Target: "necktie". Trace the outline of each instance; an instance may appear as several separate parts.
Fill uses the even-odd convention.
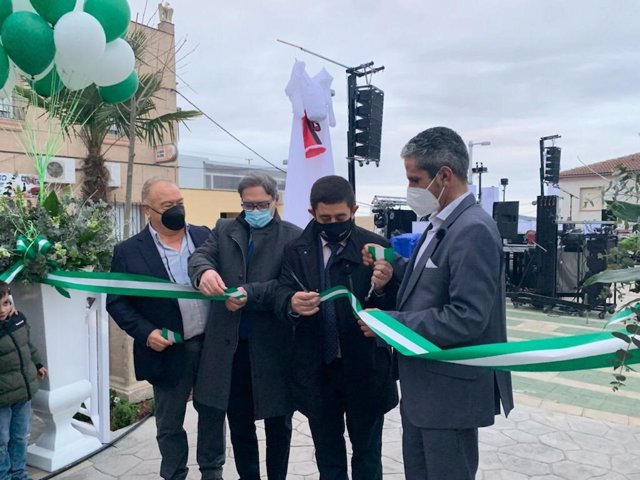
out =
[[[337,324],[337,316],[334,301],[329,301],[322,304],[323,318],[323,334],[324,360],[325,364],[329,364],[338,356],[339,350],[339,342]],[[335,261],[338,252],[341,247],[340,243],[326,243],[331,250],[331,254],[324,270],[324,288],[328,290],[332,285],[330,274],[331,267]]]
[[[241,311],[241,315],[239,329],[239,336],[241,340],[248,340],[250,335],[250,325],[245,313],[246,312]],[[253,241],[250,235],[247,249],[246,264],[247,269],[245,273],[245,279],[248,283],[249,280],[248,277],[249,265],[253,254],[254,246]]]

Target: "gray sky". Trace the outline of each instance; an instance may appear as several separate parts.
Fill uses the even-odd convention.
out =
[[[483,178],[483,186],[498,185],[501,177],[508,177],[507,200],[520,200],[522,214],[535,214],[531,201],[538,195],[539,137],[560,133],[563,169],[600,161],[640,151],[640,2],[634,0],[612,1],[490,0],[476,1],[330,0],[307,2],[276,0],[221,2],[206,0],[173,0],[176,39],[187,39],[186,50],[196,50],[179,65],[180,92],[269,160],[279,165],[287,157],[291,123],[291,106],[284,92],[295,58],[305,61],[311,76],[324,66],[334,78],[336,126],[331,132],[336,173],[346,176],[347,120],[345,70],[275,41],[278,37],[348,65],[357,65],[372,60],[386,69],[373,77],[373,84],[385,91],[381,167],[368,166],[356,169],[357,200],[368,203],[375,194],[404,195],[406,184],[399,152],[406,141],[423,129],[442,124],[457,130],[465,141],[491,140],[492,146],[474,147],[473,161],[482,161],[489,171]],[[263,162],[203,118],[190,122],[190,131],[181,129],[181,152],[208,155],[217,160]],[[146,0],[131,0],[134,17],[143,11]],[[146,18],[158,3],[149,2]]]

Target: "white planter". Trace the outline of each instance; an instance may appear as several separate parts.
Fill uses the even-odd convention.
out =
[[[34,412],[45,422],[45,430],[28,449],[28,464],[46,471],[54,471],[97,450],[102,444],[96,437],[82,433],[72,425],[72,418],[91,394],[89,348],[89,328],[87,319],[88,299],[94,294],[70,290],[71,298],[64,297],[51,286],[39,284],[14,284],[10,287],[17,309],[25,315],[30,326],[32,342],[39,351],[43,363],[49,372],[48,378],[41,382],[41,387],[34,397],[32,403]]]

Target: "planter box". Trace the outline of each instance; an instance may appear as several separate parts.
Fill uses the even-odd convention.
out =
[[[34,413],[45,422],[44,431],[28,449],[28,464],[46,471],[53,471],[65,466],[95,451],[103,445],[95,436],[83,433],[73,426],[72,418],[91,395],[89,342],[88,307],[96,295],[72,290],[70,299],[64,297],[51,286],[39,284],[12,284],[12,293],[17,309],[25,315],[31,328],[31,339],[41,355],[43,363],[49,372],[48,378],[41,382],[41,387],[32,400]]]

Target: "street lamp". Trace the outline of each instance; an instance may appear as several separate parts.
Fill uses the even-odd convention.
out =
[[[475,142],[470,140],[468,143],[469,162],[468,183],[469,185],[473,184],[473,170],[472,166],[473,154],[473,146],[487,146],[491,145],[491,141],[481,141]]]
[[[505,200],[506,192],[506,188],[509,182],[509,179],[507,178],[501,178],[500,181],[501,185],[503,188],[503,203]]]
[[[483,173],[487,173],[487,167],[484,167],[483,163],[481,161],[479,165],[476,161],[476,165],[472,170],[472,174],[476,174],[476,172],[479,176],[478,193],[478,198],[477,203],[479,204],[481,203],[482,189],[482,175]]]

